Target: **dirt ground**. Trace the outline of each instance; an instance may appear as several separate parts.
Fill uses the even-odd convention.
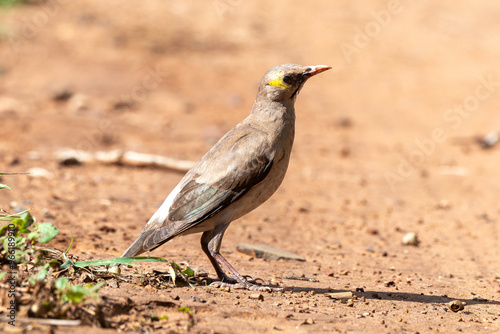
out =
[[[500,128],[500,72],[497,65],[500,58],[499,1],[464,2],[450,1],[294,1],[282,2],[226,0],[196,1],[82,1],[51,0],[2,10],[0,18],[0,171],[19,172],[41,167],[50,173],[44,177],[20,176],[2,178],[14,191],[0,191],[0,208],[11,211],[17,206],[30,207],[38,220],[51,221],[62,231],[51,246],[65,250],[73,233],[72,254],[83,260],[117,257],[131,243],[183,174],[163,169],[94,164],[59,166],[54,154],[63,147],[91,151],[122,149],[196,161],[225,133],[249,113],[260,78],[268,68],[282,63],[327,64],[334,68],[308,81],[298,98],[296,138],[288,173],[281,188],[266,204],[231,225],[224,238],[223,254],[240,272],[269,281],[273,278],[294,292],[263,294],[264,300],[249,299],[252,292],[200,287],[154,287],[128,283],[102,288],[101,296],[123,306],[109,316],[138,320],[152,314],[170,317],[151,326],[119,328],[139,332],[252,333],[410,333],[499,332],[500,326],[500,208],[499,147],[484,148],[477,140]],[[215,274],[199,245],[199,234],[173,240],[152,253]],[[261,260],[235,251],[238,244],[265,244],[305,256],[306,262]],[[349,304],[328,298],[330,292],[352,291],[358,297]],[[90,327],[55,327],[53,333],[87,333]],[[404,245],[401,240],[409,231],[418,234],[419,246]],[[466,302],[465,310],[453,313],[447,303],[456,299]],[[317,281],[290,280],[285,277],[302,275]],[[177,308],[186,306],[193,310],[192,318]],[[92,333],[108,333],[117,330],[94,328]],[[162,266],[143,265],[145,273]]]

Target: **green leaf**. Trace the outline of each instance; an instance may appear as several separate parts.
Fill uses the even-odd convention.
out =
[[[0,182],[0,189],[7,189],[12,191],[12,189],[8,186],[4,184],[1,184]]]
[[[71,239],[70,244],[64,253],[66,255],[69,251],[72,246],[73,242],[73,238],[72,231],[70,231]]]
[[[160,317],[154,314],[151,314],[150,317],[152,321],[157,321],[164,320],[168,319],[168,315],[163,315],[165,316]]]
[[[15,245],[13,247],[12,244],[9,248],[9,242],[12,242],[12,237],[4,237],[2,238],[3,242],[3,247],[6,252],[10,251],[8,250],[10,249],[14,249],[16,257],[16,263],[18,260],[18,255],[21,253],[25,254],[23,252],[26,248],[26,242],[25,244],[26,239],[22,237],[16,237],[14,240]]]
[[[24,221],[20,218],[16,218],[12,220],[11,223],[12,224],[20,230],[24,228]]]
[[[26,175],[31,173],[25,172],[2,172],[1,174],[0,172],[0,176],[9,175]],[[0,1],[4,1],[2,0],[0,0]]]
[[[80,268],[90,267],[95,266],[111,266],[117,264],[131,264],[145,262],[166,262],[168,263],[171,262],[163,258],[157,257],[125,257],[121,258],[115,258],[107,260],[80,261],[73,263],[73,266]],[[65,267],[61,266],[62,269],[65,269],[69,267],[69,264]]]
[[[9,229],[9,225],[5,225],[1,227],[0,230],[0,235],[3,235],[6,234],[4,235],[8,234],[5,232]],[[0,220],[4,220],[5,219],[1,219],[0,217]],[[7,220],[6,218],[5,220]]]
[[[72,302],[74,304],[80,304],[87,296],[90,293],[87,288],[83,287],[84,286],[73,285],[63,294],[63,298],[68,301]]]
[[[26,210],[21,213],[18,214],[20,214],[20,218],[24,221],[23,227],[26,229],[36,222],[36,220],[32,215],[31,217],[30,213]]]
[[[43,267],[39,267],[39,272],[31,276],[28,280],[31,285],[36,285],[37,282],[45,280],[46,277],[50,266],[49,264],[45,264]]]
[[[61,251],[49,249],[50,248],[40,248],[36,250],[39,250],[37,251],[43,252],[47,252],[52,253],[58,255],[62,254]]]
[[[89,297],[94,297],[98,296],[97,292],[106,282],[102,282],[93,286],[89,283],[87,286],[71,285],[67,286],[66,291],[61,294],[62,300],[68,301],[74,304],[79,304]]]
[[[22,212],[8,215],[0,215],[0,221],[13,221],[11,220],[16,219],[20,218],[21,215],[30,210],[28,209],[23,211]]]
[[[194,271],[188,264],[189,263],[184,262],[180,263],[186,265],[186,269],[185,269],[182,271],[181,272],[188,277],[194,277],[195,272]]]
[[[8,272],[3,271],[1,272],[0,273],[0,282],[3,278],[7,273]]]
[[[190,268],[188,263],[186,262],[181,262],[181,264],[185,265],[186,269],[182,271],[180,269],[179,265],[173,262],[172,262],[169,268],[169,271],[171,275],[174,284],[179,285],[178,282],[175,281],[177,277],[174,275],[178,274],[190,287],[194,288],[194,286],[189,282],[188,277],[194,277],[194,269]]]
[[[55,286],[57,290],[62,290],[66,289],[69,284],[69,279],[65,277],[59,277],[55,282]]]
[[[25,210],[19,213],[7,216],[8,217],[12,217],[11,222],[18,230],[18,235],[23,233],[26,234],[30,233],[30,230],[27,228],[36,221],[35,220],[29,213],[28,210]]]
[[[62,269],[66,269],[70,267],[73,267],[74,266],[74,262],[70,260],[66,260],[65,262],[61,264],[60,268]]]
[[[58,229],[54,227],[52,223],[48,222],[44,223],[39,223],[34,226],[34,230],[28,236],[29,239],[36,239],[41,243],[47,243],[51,241],[54,237],[60,233]]]
[[[8,242],[8,238],[6,237],[2,237],[3,248],[6,253],[8,253],[9,249]]]
[[[13,260],[17,263],[28,262],[28,253],[25,251],[17,250],[16,248],[15,253],[15,260]]]
[[[186,306],[182,307],[179,307],[178,311],[183,312],[189,313],[191,312],[190,307]]]

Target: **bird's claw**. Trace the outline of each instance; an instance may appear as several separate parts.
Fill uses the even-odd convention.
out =
[[[243,276],[247,281],[248,282],[254,284],[256,284],[258,280],[259,281],[263,283],[264,283],[264,280],[261,278],[255,278],[255,279],[253,278],[249,275],[243,275]]]
[[[202,279],[202,282],[207,282],[207,285],[210,286],[214,286],[218,284],[232,284],[234,285],[239,283],[236,279],[226,276],[225,277],[213,279],[213,278],[206,277]]]
[[[231,290],[245,290],[263,292],[281,292],[291,290],[290,288],[282,287],[274,287],[262,285],[259,285],[248,282],[244,284],[238,283],[228,283],[220,281],[215,281],[208,286],[212,287],[223,288],[228,288]]]
[[[245,289],[245,286],[242,285],[238,283],[230,283],[219,281],[215,281],[208,285],[209,287],[224,288],[229,288],[230,290]]]

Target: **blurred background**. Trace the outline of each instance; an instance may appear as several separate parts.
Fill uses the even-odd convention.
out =
[[[458,139],[480,136],[498,128],[500,120],[494,115],[500,79],[497,71],[500,24],[496,20],[500,5],[493,1],[478,4],[447,2],[374,1],[356,4],[342,1],[330,2],[315,1],[307,5],[292,1],[280,3],[251,2],[232,0],[194,1],[150,1],[139,6],[127,1],[86,2],[54,0],[23,2],[12,7],[2,6],[0,57],[1,93],[0,110],[3,121],[13,125],[25,124],[24,135],[15,139],[20,150],[51,150],[63,144],[73,147],[88,145],[80,142],[85,135],[96,137],[88,149],[104,144],[169,154],[167,145],[197,145],[204,140],[212,143],[249,112],[261,76],[269,68],[281,63],[326,64],[334,67],[331,73],[309,83],[298,102],[298,145],[306,145],[315,150],[349,151],[364,170],[382,163],[389,170],[418,147],[414,140],[430,139],[435,128],[442,128],[446,140],[413,168],[417,170],[431,163],[459,163],[451,152]],[[476,87],[484,81],[491,81],[479,101],[472,101],[469,109],[460,114],[454,108],[476,94]],[[336,128],[340,124],[355,125],[356,130],[348,133]],[[205,151],[205,147],[189,154],[194,158]],[[150,141],[146,148],[138,138],[144,136]],[[346,134],[340,143],[335,142],[340,133]],[[7,145],[7,133],[1,145]]]
[[[344,260],[354,265],[366,248],[401,252],[400,238],[407,232],[417,232],[423,243],[399,267],[436,277],[451,272],[464,278],[479,275],[491,283],[499,269],[498,208],[500,151],[496,144],[500,123],[498,108],[500,101],[500,3],[496,1],[467,2],[463,1],[265,1],[218,0],[200,1],[77,1],[50,0],[17,3],[2,7],[0,21],[0,171],[21,171],[40,166],[49,173],[43,177],[9,178],[8,184],[18,192],[1,192],[1,204],[16,201],[62,224],[61,244],[68,240],[69,230],[89,236],[76,239],[76,250],[118,256],[142,229],[143,225],[183,175],[177,172],[92,164],[73,167],[60,166],[53,153],[64,147],[90,151],[123,149],[196,161],[225,133],[250,112],[261,76],[271,67],[285,63],[308,65],[329,64],[333,69],[307,82],[298,99],[296,141],[288,174],[283,185],[270,202],[233,225],[224,241],[230,250],[235,243],[251,240],[290,250],[291,243],[305,256],[320,261],[335,252],[326,246],[340,241],[353,258]],[[183,254],[183,247],[198,249],[192,256],[202,256],[195,236],[179,249],[166,247],[157,254]],[[284,227],[289,231],[286,239],[279,236]]]

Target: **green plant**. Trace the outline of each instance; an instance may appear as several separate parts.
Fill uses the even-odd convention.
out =
[[[157,321],[166,320],[168,319],[168,315],[165,315],[160,317],[156,315],[152,314],[151,313],[150,317],[152,321]]]
[[[39,256],[39,251],[34,247],[38,244],[42,244],[50,242],[60,232],[51,222],[37,223],[34,217],[26,211],[12,215],[3,215],[0,219],[4,221],[9,221],[9,223],[0,228],[0,242],[3,246],[3,249],[0,253],[0,262],[7,263],[8,259],[17,263],[25,263],[33,260],[38,264]]]
[[[95,285],[89,284],[83,286],[75,285],[71,285],[69,279],[65,277],[61,277],[56,280],[54,284],[56,289],[56,294],[61,295],[61,302],[69,302],[76,306],[81,303],[87,298],[98,298],[98,291],[106,282],[102,282]]]
[[[97,292],[106,282],[82,285],[74,283],[89,279],[92,283],[115,274],[119,274],[119,266],[110,271],[109,267],[120,264],[128,265],[146,262],[166,263],[170,275],[160,275],[163,277],[170,277],[173,283],[180,286],[191,285],[189,279],[195,277],[194,270],[186,263],[177,264],[160,257],[139,257],[115,258],[106,260],[76,261],[74,256],[68,255],[73,243],[73,236],[71,232],[71,242],[65,251],[46,248],[45,244],[53,240],[60,232],[51,222],[39,222],[26,210],[13,215],[0,210],[0,221],[4,221],[5,225],[0,227],[0,264],[7,263],[11,266],[11,272],[18,270],[19,274],[15,284],[28,289],[19,289],[22,296],[20,304],[25,306],[30,317],[69,319],[79,319],[85,323],[95,325],[102,321],[94,315],[100,314],[102,302]],[[158,276],[144,275],[141,270],[140,284],[162,284],[162,280],[158,280]],[[187,307],[178,310],[185,313],[189,316],[189,326],[194,325],[193,312]],[[168,319],[167,315],[161,316],[151,315],[151,321],[158,321]],[[12,189],[4,184],[0,184],[0,189]],[[0,272],[1,280],[8,272]],[[0,306],[4,306],[2,300],[0,300]],[[0,172],[0,177],[7,174]]]
[[[5,225],[0,228],[0,263],[9,263],[11,270],[15,270],[19,264],[24,264],[23,268],[29,276],[27,282],[32,287],[31,292],[28,315],[38,317],[63,318],[84,316],[86,311],[75,309],[76,306],[87,308],[95,304],[89,301],[96,300],[99,305],[98,291],[105,283],[81,285],[71,284],[69,278],[62,276],[54,280],[54,271],[61,273],[67,270],[73,262],[66,257],[73,243],[72,233],[69,247],[63,252],[47,248],[40,248],[39,245],[48,243],[56,237],[60,232],[51,222],[40,223],[26,210],[16,214],[10,214],[4,213],[0,214],[0,221],[6,221]],[[0,184],[0,189],[12,189],[4,184]],[[1,272],[0,279],[5,276],[7,272]],[[8,173],[0,173],[1,177]],[[17,283],[24,284],[19,279]]]

